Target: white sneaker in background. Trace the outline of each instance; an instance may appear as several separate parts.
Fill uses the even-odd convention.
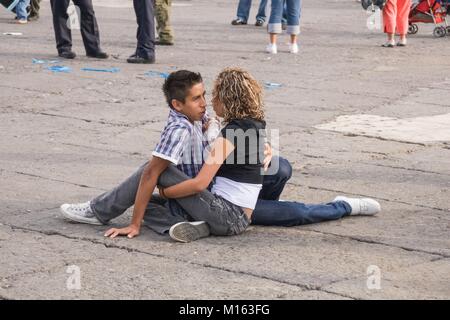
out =
[[[299,52],[299,48],[297,43],[289,43],[289,52],[295,54],[297,54]]]
[[[65,217],[70,220],[82,223],[97,225],[103,225],[95,216],[90,206],[90,201],[85,203],[73,204],[64,204],[60,206],[60,211],[63,215]]]
[[[351,212],[350,215],[374,215],[381,211],[381,206],[376,200],[368,198],[351,198],[343,196],[338,196],[332,201],[334,202],[339,201],[343,201],[349,204],[351,208]]]
[[[277,54],[277,45],[275,44],[270,44],[272,43],[268,44],[266,48],[266,52],[272,54]]]

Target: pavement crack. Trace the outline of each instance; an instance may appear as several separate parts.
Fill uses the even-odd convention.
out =
[[[89,146],[81,145],[73,143],[67,143],[63,142],[65,143],[58,143],[58,145],[64,145],[74,147],[78,147],[85,148],[90,150],[99,151],[105,152],[105,151],[122,155],[133,156],[145,157],[146,159],[148,156],[148,154],[145,154],[137,152],[124,152],[116,150],[107,149]]]
[[[267,276],[246,271],[235,270],[206,263],[195,262],[171,256],[167,256],[162,254],[151,253],[137,249],[105,242],[84,237],[69,236],[56,231],[50,230],[47,231],[34,229],[25,227],[21,227],[5,224],[13,230],[20,230],[24,232],[44,234],[50,236],[59,236],[68,239],[73,240],[86,241],[95,244],[101,245],[107,248],[117,249],[126,251],[129,253],[137,253],[147,255],[153,257],[166,259],[202,267],[235,274],[248,276],[271,281],[296,287],[306,291],[320,291],[348,298],[354,299],[354,298],[343,294],[331,292],[321,289],[322,286],[306,284],[301,284]]]
[[[88,123],[95,123],[104,125],[108,125],[114,127],[120,127],[133,128],[146,125],[146,124],[153,123],[162,122],[159,120],[143,120],[138,122],[132,123],[118,123],[101,120],[94,120],[82,118],[63,115],[49,113],[47,112],[31,112],[23,110],[22,109],[21,113],[28,113],[54,117],[82,121]]]
[[[104,191],[106,190],[95,187],[82,184],[79,184],[62,180],[50,178],[38,175],[24,172],[17,171],[13,171],[5,170],[5,172],[13,173],[21,175],[33,177],[46,180],[51,181],[69,184],[72,185],[84,188],[86,188]]]
[[[314,229],[305,228],[302,230],[305,230],[323,235],[331,235],[340,238],[348,239],[359,242],[363,243],[379,245],[395,248],[401,249],[410,252],[415,252],[427,254],[435,256],[429,261],[432,261],[446,258],[450,258],[450,256],[442,253],[436,252],[431,252],[424,250],[397,245],[393,245],[391,244],[373,240],[365,239],[365,238],[348,235],[343,235],[330,232],[326,232],[314,230]]]

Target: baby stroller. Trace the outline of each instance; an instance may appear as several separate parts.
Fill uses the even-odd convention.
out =
[[[434,23],[435,27],[433,33],[434,37],[443,37],[447,34],[450,35],[450,27],[446,20],[447,12],[450,12],[450,0],[422,0],[413,3],[409,15],[409,23],[408,34],[415,34],[418,32],[418,28],[417,23]]]

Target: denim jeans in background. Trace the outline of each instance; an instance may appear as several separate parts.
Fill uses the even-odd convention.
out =
[[[284,0],[283,8],[282,23],[283,25],[287,25],[287,11],[286,0]]]
[[[27,20],[28,15],[27,10],[28,5],[29,7],[30,1],[31,0],[20,0],[16,6],[15,8],[17,17],[20,20]]]
[[[287,27],[286,32],[291,35],[296,35],[300,33],[300,26],[301,4],[301,0],[272,0],[271,8],[271,12],[268,27],[268,32],[271,33],[278,34],[282,33],[282,23],[284,2],[286,2],[286,9]]]
[[[248,21],[252,0],[240,0],[238,6],[237,13],[237,17],[246,22]],[[258,20],[265,21],[266,19],[266,8],[268,0],[261,0],[256,18]]]

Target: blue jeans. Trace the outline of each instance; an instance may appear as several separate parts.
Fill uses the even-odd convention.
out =
[[[345,202],[340,201],[323,204],[308,204],[292,201],[278,201],[280,195],[283,190],[285,185],[292,175],[292,170],[291,166],[287,160],[283,158],[279,158],[279,169],[276,175],[269,176],[265,176],[263,186],[254,211],[253,211],[251,224],[256,225],[283,226],[294,226],[320,222],[330,220],[337,220],[351,213],[351,207]]]
[[[15,7],[17,18],[20,20],[27,20],[28,15],[27,10],[28,5],[29,7],[30,1],[31,0],[20,0],[16,6],[16,9]]]
[[[247,22],[249,16],[252,0],[240,0],[238,6],[237,13],[237,17],[246,22]],[[265,13],[268,0],[261,0],[256,18],[258,20],[265,21],[266,17]]]
[[[284,2],[286,2],[286,11],[287,27],[286,32],[291,35],[296,35],[300,33],[300,26],[301,4],[301,0],[272,0],[271,8],[271,12],[268,27],[268,32],[271,33],[278,34],[282,33],[282,23]]]
[[[346,202],[340,201],[323,204],[307,204],[291,201],[263,200],[259,199],[254,210],[251,223],[254,225],[281,226],[294,226],[315,223],[323,221],[339,219],[350,214],[351,208]]]

